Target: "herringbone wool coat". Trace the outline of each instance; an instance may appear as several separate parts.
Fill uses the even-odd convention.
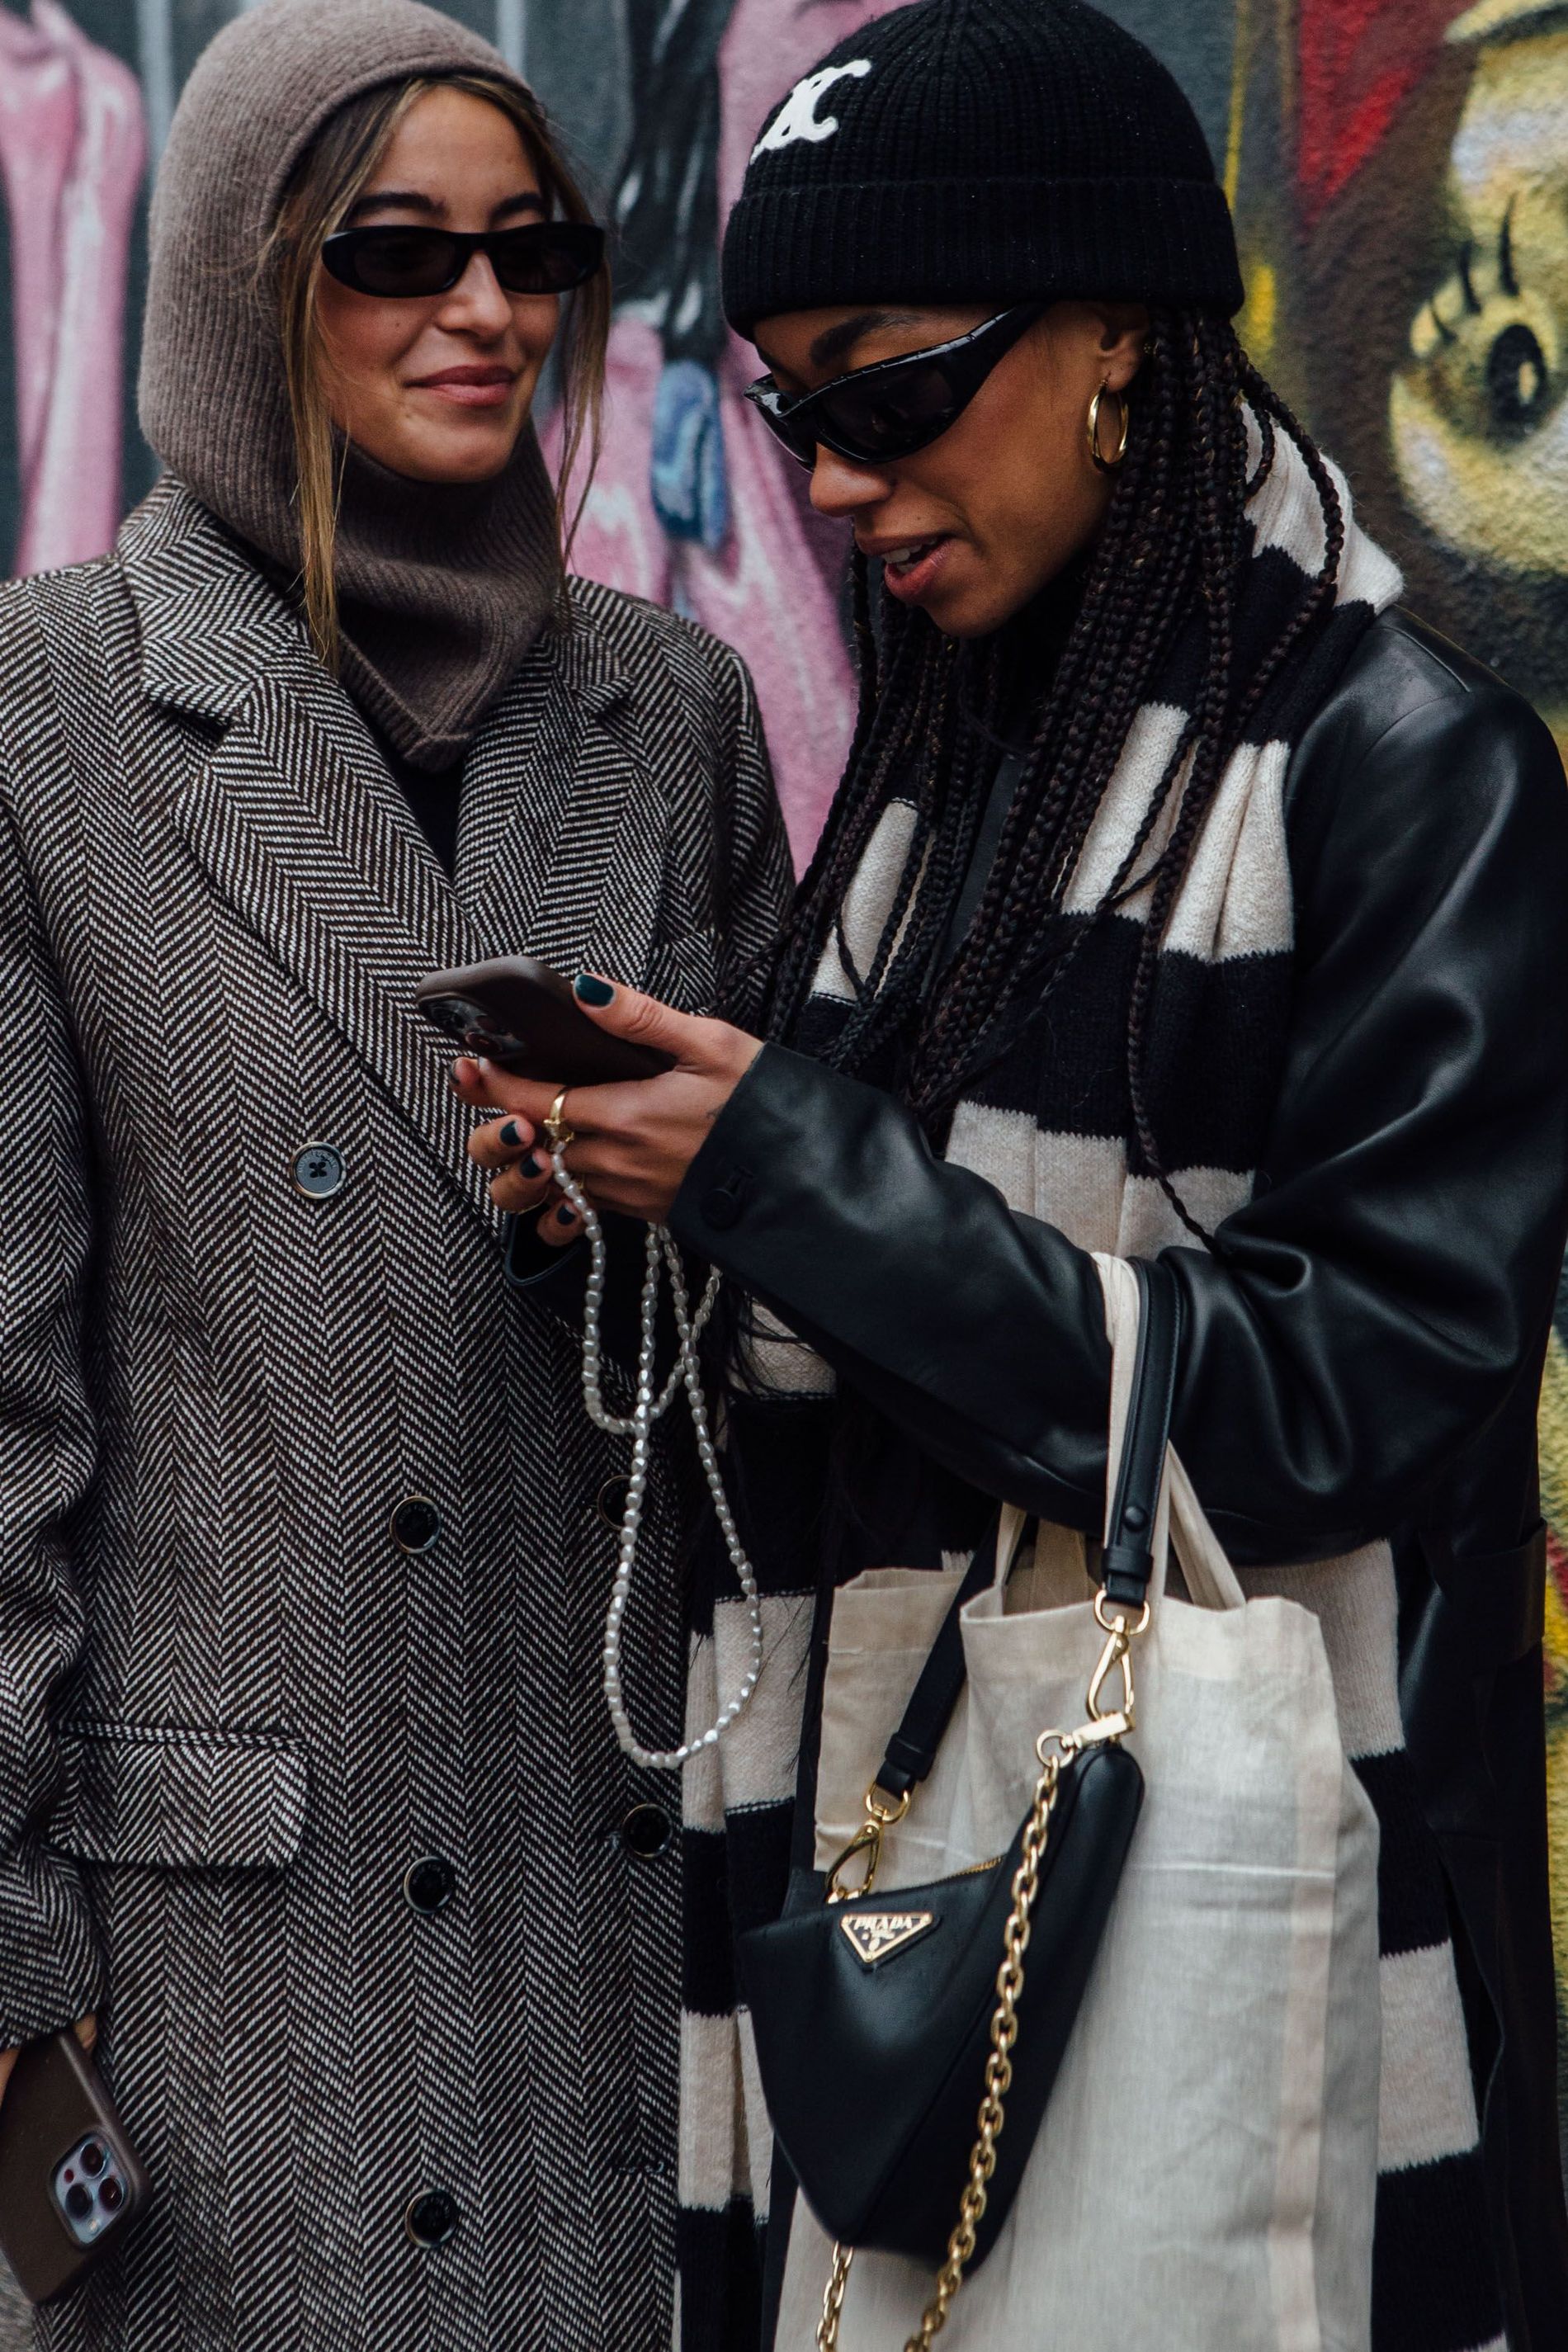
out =
[[[764,948],[787,878],[748,680],[733,655],[683,622],[603,589],[574,585],[574,626],[541,640],[483,730],[466,769],[456,887],[438,870],[349,701],[315,661],[293,613],[189,493],[167,478],[126,525],[113,557],[0,593],[0,2044],[99,2009],[103,2071],[156,2188],[151,2220],[113,2263],[37,2323],[59,2352],[664,2352],[671,2327],[679,1969],[679,1839],[619,1832],[635,1805],[679,1810],[679,1791],[619,1758],[598,1684],[614,1538],[595,1507],[619,1452],[585,1420],[571,1331],[501,1283],[500,1234],[413,987],[428,969],[519,949],[622,975],[693,1010],[711,1003],[727,961]],[[627,1643],[639,1721],[678,1728],[684,1659],[668,1487],[646,1556],[657,1593]]]

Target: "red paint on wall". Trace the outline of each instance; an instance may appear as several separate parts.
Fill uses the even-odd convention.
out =
[[[1297,174],[1304,223],[1309,228],[1377,149],[1405,101],[1428,72],[1450,24],[1464,11],[1468,0],[1299,0]]]

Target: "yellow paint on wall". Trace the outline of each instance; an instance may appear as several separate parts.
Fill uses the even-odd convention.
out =
[[[1545,1621],[1545,1695],[1547,1734],[1547,1803],[1552,1885],[1552,1906],[1563,2052],[1568,2058],[1568,1569],[1563,1562],[1568,1545],[1568,1351],[1555,1330],[1549,1340],[1539,1424],[1543,1513],[1555,1536],[1553,1570],[1547,1581]],[[1568,2077],[1564,2078],[1562,2090],[1568,2104]]]
[[[1550,1337],[1543,1377],[1539,1428],[1542,1514],[1563,1544],[1568,1547],[1568,1350],[1555,1329]],[[1568,1629],[1566,1625],[1556,1656],[1568,1672]]]
[[[1237,332],[1244,348],[1256,362],[1266,366],[1272,354],[1278,315],[1278,277],[1273,265],[1259,258],[1246,269],[1247,301],[1237,321]]]
[[[1254,33],[1249,0],[1234,0],[1232,80],[1223,183],[1227,202],[1234,209],[1238,191],[1247,84],[1252,60]]]
[[[1563,1695],[1568,1686],[1568,1608],[1553,1584],[1548,1581],[1546,1639],[1548,1647],[1562,1663],[1555,1675],[1556,1696],[1548,1702],[1547,1759],[1547,1808],[1552,1930],[1563,2043],[1568,2055],[1568,1703]],[[1568,2079],[1562,2084],[1563,2098],[1568,2101]]]

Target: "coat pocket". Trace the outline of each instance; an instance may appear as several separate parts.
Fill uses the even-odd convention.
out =
[[[296,1855],[303,1834],[308,1790],[306,1743],[284,1733],[79,1720],[63,1727],[58,1737],[65,1767],[62,1793],[49,1824],[49,1843],[83,1862],[169,1868],[281,1868]]]

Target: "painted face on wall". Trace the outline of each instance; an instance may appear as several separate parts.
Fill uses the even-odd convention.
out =
[[[1409,359],[1393,381],[1390,402],[1391,442],[1405,497],[1439,540],[1494,568],[1527,574],[1568,574],[1568,22],[1537,0],[1482,0],[1454,26],[1450,38],[1479,42],[1474,77],[1450,155],[1450,197],[1460,243],[1458,265],[1419,311],[1412,326]]]

